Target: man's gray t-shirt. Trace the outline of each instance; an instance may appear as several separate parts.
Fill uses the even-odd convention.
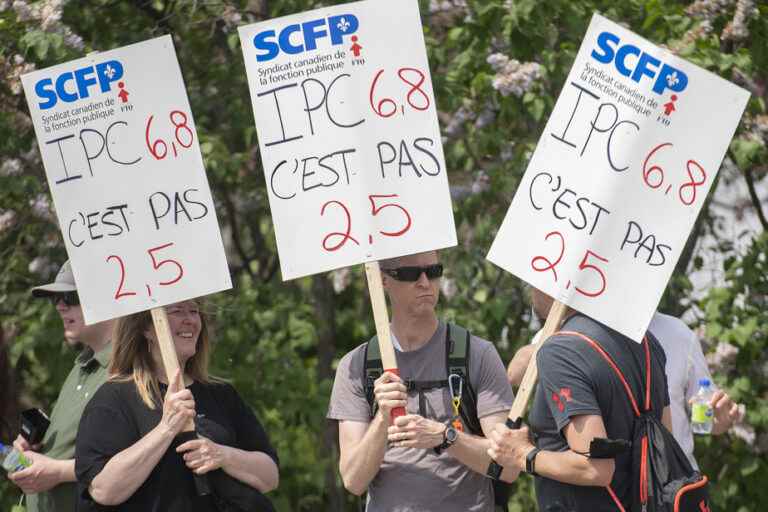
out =
[[[367,512],[491,512],[493,508],[493,494],[491,480],[473,471],[445,452],[438,456],[430,449],[388,447],[379,471],[370,484],[368,490],[369,500]],[[512,390],[507,380],[504,366],[494,346],[488,341],[472,336],[468,361],[469,380],[477,395],[477,410],[479,419],[494,413],[509,411],[513,400]],[[344,356],[338,365],[327,418],[370,423],[370,411],[363,384],[365,348],[364,343]],[[403,352],[395,350],[396,359],[402,380],[430,381],[446,379],[446,325],[441,321],[436,331],[424,346],[414,351]],[[447,388],[424,391],[427,417],[445,423],[452,417],[450,393]],[[417,391],[409,391],[406,411],[410,414],[419,414],[419,399]]]

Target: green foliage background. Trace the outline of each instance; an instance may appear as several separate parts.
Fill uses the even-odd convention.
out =
[[[0,260],[0,355],[9,359],[10,367],[0,366],[0,390],[16,390],[0,411],[7,424],[0,424],[3,442],[14,434],[18,404],[50,407],[74,357],[62,346],[58,319],[50,305],[30,299],[28,288],[54,276],[56,264],[66,258],[55,218],[44,200],[48,191],[18,77],[26,63],[42,68],[98,50],[106,50],[168,33],[174,37],[227,247],[235,289],[211,299],[217,325],[214,373],[231,379],[264,422],[282,458],[281,486],[273,495],[279,511],[354,510],[355,500],[342,490],[336,468],[336,432],[324,419],[335,365],[341,355],[367,338],[374,329],[360,269],[283,283],[277,273],[278,263],[250,102],[236,26],[332,3],[306,0],[103,1],[65,2],[60,20],[34,15],[55,2],[0,1]],[[421,8],[433,80],[443,132],[460,246],[443,254],[455,292],[441,303],[443,313],[496,342],[505,361],[530,338],[530,316],[523,284],[485,261],[485,256],[572,63],[592,13],[598,11],[688,59],[751,90],[753,95],[719,177],[720,183],[743,181],[751,192],[765,180],[767,155],[768,5],[741,1],[576,0],[462,1],[421,2]],[[727,283],[692,301],[688,271],[701,267],[710,250],[731,254],[735,240],[719,239],[716,249],[701,246],[704,237],[718,237],[717,223],[722,221],[709,203],[705,206],[664,299],[661,309],[696,319],[713,354],[718,383],[748,406],[748,424],[736,435],[700,439],[697,450],[704,469],[715,480],[714,500],[718,510],[752,511],[768,500],[768,402],[768,262],[768,227],[756,193],[744,208],[758,210],[762,234],[748,236],[746,253],[734,253],[725,263]],[[493,53],[541,65],[539,74],[520,95],[503,95],[493,84],[498,76],[486,59]],[[530,479],[522,477],[510,502],[513,512],[534,508]],[[7,510],[18,497],[14,489],[0,480],[0,510]],[[719,358],[717,341],[736,349],[736,355]],[[735,28],[746,28],[749,37],[730,37]],[[748,14],[738,27],[739,8]]]

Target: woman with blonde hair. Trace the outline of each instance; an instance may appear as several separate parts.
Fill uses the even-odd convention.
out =
[[[116,324],[109,379],[91,399],[81,419],[76,446],[76,472],[80,488],[78,510],[197,512],[240,510],[270,510],[271,506],[262,494],[276,488],[279,480],[278,459],[260,423],[232,386],[212,378],[208,374],[210,343],[207,318],[195,300],[167,305],[168,322],[181,369],[168,385],[151,314],[147,311],[121,318]],[[214,493],[206,496],[197,496],[192,474],[209,475]],[[177,437],[191,418],[195,421],[199,438],[182,443]]]

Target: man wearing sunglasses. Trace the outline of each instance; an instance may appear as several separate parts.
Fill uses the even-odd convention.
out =
[[[61,267],[54,282],[33,288],[31,293],[34,297],[48,299],[56,309],[62,321],[66,343],[74,349],[82,348],[61,390],[50,417],[50,424],[40,444],[32,446],[20,435],[13,444],[33,463],[30,467],[12,474],[8,477],[27,495],[27,512],[67,512],[75,510],[76,496],[74,465],[75,440],[81,415],[87,403],[107,377],[107,369],[111,353],[110,338],[113,321],[100,322],[89,326],[85,324],[70,263],[66,261]]]
[[[383,287],[390,301],[392,338],[400,376],[385,372],[375,382],[372,392],[373,412],[366,395],[364,366],[369,365],[367,347],[364,343],[349,353],[339,362],[327,418],[339,421],[340,470],[345,487],[356,496],[368,492],[366,512],[394,511],[489,512],[494,511],[494,497],[491,480],[484,476],[490,460],[485,450],[491,445],[485,438],[471,435],[465,426],[457,427],[451,400],[457,390],[444,384],[451,381],[454,388],[463,383],[446,375],[451,326],[438,319],[436,311],[443,268],[435,251],[381,261]],[[512,391],[507,381],[504,367],[495,347],[489,342],[471,335],[466,359],[470,382],[476,394],[476,416],[484,433],[489,434],[497,424],[503,424],[513,401]],[[389,424],[392,408],[406,407],[407,414],[396,419],[394,426]],[[507,482],[516,478],[518,472],[511,467],[503,476]]]

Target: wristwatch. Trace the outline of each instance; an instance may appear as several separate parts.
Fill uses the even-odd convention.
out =
[[[526,465],[525,472],[537,477],[537,473],[535,471],[535,459],[537,455],[541,450],[535,446],[526,456]]]
[[[443,435],[443,439],[442,443],[434,447],[434,450],[437,455],[440,455],[442,451],[444,451],[455,443],[458,437],[458,432],[452,425],[448,424],[445,430]]]

